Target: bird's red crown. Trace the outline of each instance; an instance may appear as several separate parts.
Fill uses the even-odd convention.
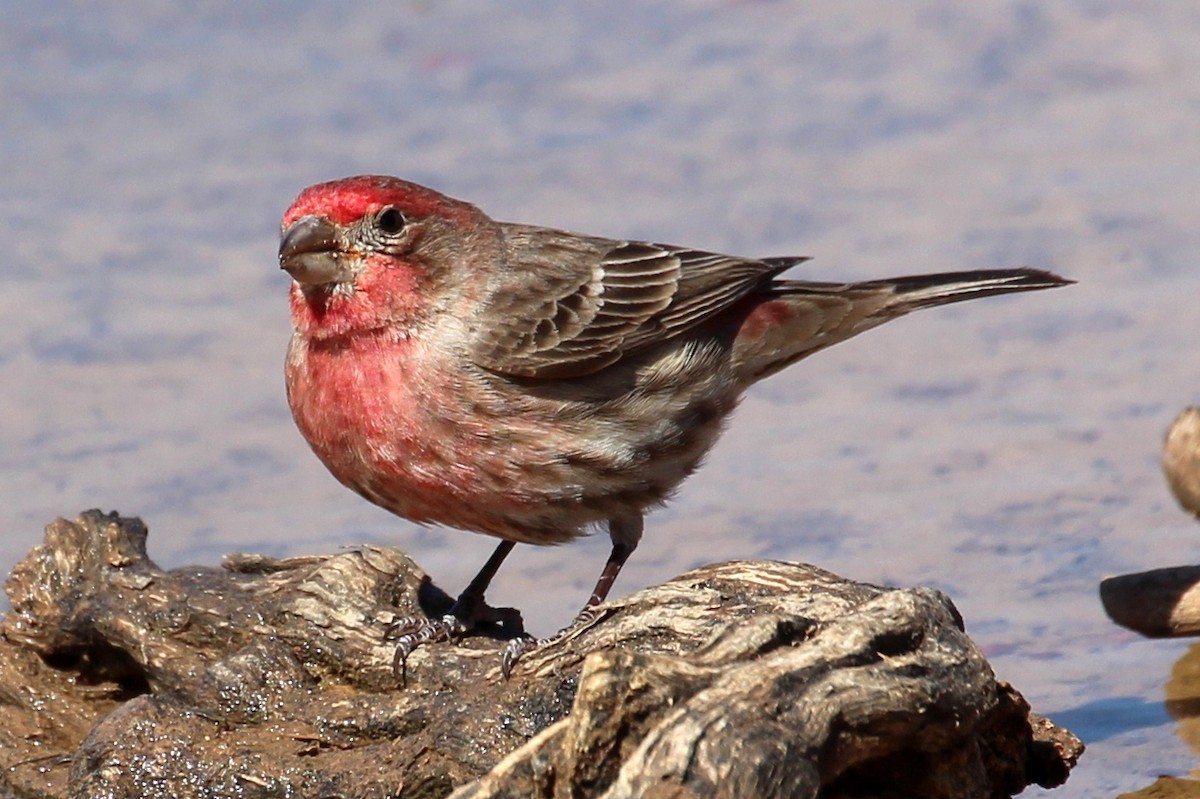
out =
[[[362,175],[313,185],[303,190],[283,217],[282,223],[284,230],[299,218],[311,215],[322,216],[337,224],[349,224],[386,205],[395,205],[409,215],[420,217],[438,214],[458,218],[463,208],[471,207],[419,185],[388,176]]]

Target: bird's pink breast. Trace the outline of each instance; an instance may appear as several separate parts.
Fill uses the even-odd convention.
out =
[[[472,436],[445,400],[453,394],[450,380],[424,362],[418,342],[380,334],[342,337],[334,343],[294,339],[287,365],[288,397],[296,423],[318,457],[339,481],[386,509],[416,522],[442,524],[499,535],[511,533],[497,518],[521,512],[524,498],[494,489],[504,466],[495,462],[501,453],[474,448]]]

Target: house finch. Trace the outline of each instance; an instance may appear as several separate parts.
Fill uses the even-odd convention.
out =
[[[496,552],[442,620],[406,619],[399,624],[397,666],[422,641],[454,637],[500,615],[483,602],[484,590],[515,542],[544,545],[567,542],[596,525],[607,525],[613,549],[585,609],[603,601],[622,566],[640,541],[645,511],[662,503],[700,463],[748,386],[815,352],[916,309],[984,296],[1060,286],[1071,282],[1047,272],[1026,269],[962,272],[847,283],[780,280],[778,275],[805,257],[739,258],[662,244],[615,240],[493,220],[470,204],[394,177],[360,176],[312,186],[301,193],[283,218],[279,262],[293,279],[290,300],[294,332],[285,364],[288,400],[298,428],[333,476],[368,500],[414,522],[456,527],[501,538]]]

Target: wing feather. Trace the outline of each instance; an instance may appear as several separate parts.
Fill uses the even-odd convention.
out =
[[[629,353],[676,336],[724,310],[749,293],[769,283],[775,275],[806,258],[745,259],[663,244],[611,240],[522,225],[505,225],[508,265],[489,287],[473,333],[472,359],[481,366],[502,373],[535,378],[562,378],[589,374],[610,365]]]

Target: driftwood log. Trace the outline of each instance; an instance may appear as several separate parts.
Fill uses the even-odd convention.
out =
[[[1200,565],[1183,565],[1121,575],[1104,579],[1100,585],[1100,597],[1107,614],[1115,622],[1149,637],[1190,637],[1200,635]],[[1178,415],[1170,427],[1163,443],[1162,466],[1170,490],[1184,510],[1200,519],[1200,408],[1188,407]]]
[[[508,682],[498,678],[500,643],[486,636],[424,647],[410,657],[407,686],[399,686],[382,631],[395,614],[443,611],[450,602],[402,552],[368,545],[330,556],[285,559],[232,555],[222,567],[161,570],[145,556],[146,527],[138,520],[91,511],[48,525],[45,541],[15,568],[6,586],[13,607],[0,630],[0,763],[4,797],[655,797],[990,797],[1014,795],[1030,783],[1061,784],[1083,748],[1072,734],[1035,715],[1015,689],[997,681],[945,594],[929,589],[897,590],[849,582],[813,567],[773,562],[725,563],[702,568],[605,606],[592,624],[526,656]]]

